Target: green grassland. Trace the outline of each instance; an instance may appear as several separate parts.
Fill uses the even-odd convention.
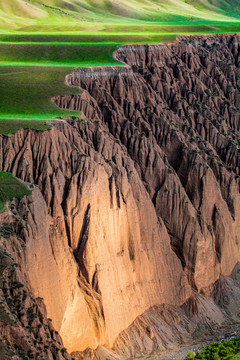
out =
[[[15,42],[0,43],[0,133],[5,134],[11,131],[18,131],[20,123],[16,120],[20,120],[22,125],[29,127],[31,122],[26,123],[26,120],[38,121],[38,127],[35,122],[32,127],[41,130],[47,127],[44,122],[42,125],[39,121],[53,120],[53,118],[67,116],[81,116],[80,112],[65,110],[60,109],[49,100],[54,96],[71,94],[76,95],[81,93],[80,89],[76,87],[69,87],[64,83],[66,75],[72,72],[75,66],[117,65],[121,64],[115,60],[112,54],[116,47],[116,44],[106,44],[104,45],[96,43],[92,44],[86,43],[80,44],[76,42],[51,42],[46,43],[40,42],[35,43],[13,41]],[[7,120],[13,120],[8,126],[6,128]]]
[[[81,66],[123,65],[113,58],[113,53],[119,43],[85,42],[78,42],[80,38],[64,37],[58,36],[52,40],[50,36],[39,39],[45,41],[36,41],[35,36],[30,38],[26,37],[17,39],[14,35],[12,43],[7,36],[0,44],[0,134],[6,134],[17,131],[22,127],[30,127],[41,130],[50,128],[46,126],[45,121],[58,117],[71,116],[80,116],[80,112],[64,110],[60,109],[49,100],[54,96],[71,94],[76,95],[81,93],[81,90],[75,87],[69,87],[64,82],[65,76],[73,71],[74,67]],[[161,38],[166,41],[174,40],[175,36],[170,36]]]
[[[120,63],[113,58],[112,54],[116,47],[116,44],[110,44],[72,43],[63,44],[55,43],[38,43],[0,43],[0,66],[45,66],[43,67],[49,66],[68,67],[110,65],[119,65]],[[64,72],[67,75],[67,71],[71,71],[71,69],[60,70],[58,67],[56,74],[60,73],[62,76]],[[45,81],[47,75],[42,74],[38,79],[39,82],[43,75]],[[60,90],[63,90],[61,86]],[[67,89],[65,86],[65,92]]]
[[[75,95],[80,94],[81,90],[76,87],[70,87],[65,84],[65,76],[73,71],[75,66],[117,65],[121,64],[114,59],[112,54],[116,47],[116,44],[94,44],[84,43],[81,45],[77,43],[49,42],[51,43],[28,43],[6,42],[0,44],[0,133],[5,134],[19,130],[19,119],[24,127],[32,127],[41,130],[46,129],[45,120],[51,120],[56,117],[73,116],[79,116],[82,114],[76,111],[62,110],[50,101],[53,96],[70,94]],[[11,120],[9,127],[6,123]],[[45,121],[41,124],[39,121]],[[37,125],[34,121],[38,121]]]
[[[73,68],[57,67],[22,67],[4,66],[0,68],[0,119],[5,120],[3,119],[35,120],[39,121],[44,120],[50,120],[54,117],[67,116],[73,116],[80,115],[80,113],[73,111],[63,110],[59,108],[50,101],[51,97],[61,94],[79,94],[81,90],[76,87],[70,87],[64,84],[64,80],[65,74],[71,72]]]
[[[31,192],[26,185],[19,180],[15,178],[12,174],[5,172],[0,172],[0,213],[4,210],[6,202],[12,200],[14,197],[19,198],[23,197],[23,196],[31,194]]]
[[[72,72],[74,67],[79,65],[83,66],[100,65],[120,65],[111,55],[117,46],[110,44],[104,46],[97,44],[87,44],[79,45],[75,44],[39,43],[1,43],[0,49],[0,133],[6,133],[6,119],[19,120],[30,120],[41,121],[51,120],[55,117],[72,116],[79,116],[81,112],[62,110],[50,101],[52,97],[57,95],[80,94],[81,90],[75,87],[69,87],[64,83],[65,77],[68,73]],[[11,127],[17,130],[18,126],[16,121],[11,123]],[[38,129],[43,128],[39,123]]]
[[[197,25],[211,25],[239,21],[239,0],[163,0],[103,0],[105,1],[96,0],[0,0],[0,28],[3,32],[10,31],[19,30],[23,32],[51,32],[55,33],[80,31],[89,33],[95,31],[107,30],[110,32],[118,26],[142,26],[152,23],[156,23],[169,26],[169,24],[176,25],[189,25],[189,22],[197,21]]]
[[[46,121],[38,120],[32,120],[12,119],[0,119],[0,134],[7,135],[14,133],[21,129],[30,129],[28,128],[34,129],[40,131],[50,130],[51,129],[51,125],[49,125]]]

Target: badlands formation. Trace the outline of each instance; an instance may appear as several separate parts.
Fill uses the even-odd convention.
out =
[[[239,322],[240,274],[240,195],[240,35],[217,35],[213,36],[178,37],[177,42],[170,44],[120,46],[113,55],[124,64],[118,67],[77,68],[66,77],[66,84],[82,88],[79,96],[57,96],[51,100],[61,108],[82,110],[82,119],[68,119],[44,132],[23,129],[14,134],[0,137],[0,170],[10,172],[33,187],[32,195],[12,201],[0,216],[0,223],[11,228],[8,234],[1,232],[1,255],[6,264],[0,294],[0,306],[8,312],[9,323],[0,322],[0,333],[6,344],[18,355],[29,354],[35,359],[103,359],[136,357],[157,353],[208,333],[219,327]]]

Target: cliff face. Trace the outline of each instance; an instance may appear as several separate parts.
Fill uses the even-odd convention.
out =
[[[25,251],[24,251],[29,244],[25,241],[25,237],[21,235],[27,221],[27,215],[26,206],[33,201],[29,198],[19,203],[13,200],[10,205],[11,211],[9,210],[2,214],[0,218],[0,358],[4,360],[8,360],[12,359],[17,360],[28,358],[42,360],[46,359],[53,360],[71,360],[72,358],[66,351],[63,345],[62,340],[58,332],[54,329],[51,319],[48,318],[46,308],[41,297],[35,297],[29,286],[26,264]]]
[[[216,36],[207,38],[201,37],[179,38],[177,44],[122,46],[115,53],[116,58],[129,65],[116,68],[77,69],[66,78],[67,84],[82,87],[83,93],[78,96],[58,96],[52,100],[60,107],[82,110],[83,120],[70,120],[43,133],[30,130],[22,130],[15,134],[0,138],[0,170],[9,171],[23,180],[36,185],[32,195],[16,202],[17,215],[9,208],[4,215],[4,223],[15,222],[16,215],[24,224],[12,233],[10,237],[20,236],[26,245],[21,265],[29,285],[35,295],[43,297],[49,317],[60,334],[68,351],[78,351],[104,345],[125,356],[154,352],[190,338],[194,334],[231,320],[239,320],[238,309],[234,310],[238,301],[237,265],[240,255],[240,200],[239,196],[240,92],[240,38],[236,36]],[[104,357],[107,351],[100,347],[95,356]],[[231,290],[232,296],[225,301]]]

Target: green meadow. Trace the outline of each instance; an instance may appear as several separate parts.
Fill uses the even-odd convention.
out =
[[[211,26],[224,25],[231,22],[239,21],[239,0],[220,0],[216,1],[206,0],[205,1],[195,0],[98,0],[0,0],[0,29],[4,32],[18,31],[23,32],[36,32],[40,33],[83,32],[89,33],[101,31],[108,32],[118,32],[118,28],[123,26],[128,27],[137,26],[146,27],[150,24],[160,24],[164,26],[174,25],[206,25]]]
[[[75,43],[60,43],[54,42],[42,43],[30,42],[19,43],[13,42],[15,43],[0,43],[0,66],[25,66],[58,67],[96,66],[107,65],[120,65],[113,57],[112,55],[117,45],[113,44],[81,43],[73,42]],[[61,72],[67,74],[67,71],[71,71],[71,69],[66,69]],[[45,82],[46,77],[43,73],[42,75]],[[56,73],[60,72],[59,67]],[[36,78],[39,82],[40,77]]]
[[[81,115],[76,112],[66,110],[62,110],[56,106],[50,101],[51,97],[60,94],[79,94],[81,90],[75,87],[70,87],[64,84],[65,74],[71,72],[72,68],[59,67],[19,66],[1,66],[0,71],[0,120],[33,120],[42,121],[51,120],[55,117],[66,116],[72,116]],[[2,133],[1,128],[1,122],[0,125],[0,130]],[[4,132],[7,132],[5,127]]]
[[[75,67],[82,66],[118,66],[123,64],[114,59],[113,54],[118,45],[127,43],[126,36],[113,42],[114,38],[103,39],[98,37],[91,38],[67,35],[63,36],[29,35],[0,36],[0,133],[5,134],[19,130],[20,124],[29,127],[33,127],[42,130],[46,127],[39,121],[52,120],[57,117],[72,116],[80,116],[79,112],[64,110],[60,109],[49,100],[54,96],[71,94],[76,95],[81,93],[81,90],[75,87],[70,87],[65,84],[65,76],[73,71]],[[161,37],[161,41],[173,41],[176,35],[166,35]],[[140,35],[135,35],[132,42],[140,42]],[[38,125],[34,122],[38,120]]]
[[[76,87],[70,87],[65,84],[65,76],[73,71],[75,66],[120,65],[113,57],[112,54],[116,47],[116,44],[108,44],[104,46],[97,44],[60,43],[53,42],[47,43],[15,43],[0,43],[0,133],[7,134],[18,130],[20,125],[26,127],[32,127],[41,130],[47,128],[45,122],[58,117],[71,116],[81,116],[80,112],[60,109],[54,104],[50,100],[53,96],[70,94],[75,95],[80,94],[81,90]]]

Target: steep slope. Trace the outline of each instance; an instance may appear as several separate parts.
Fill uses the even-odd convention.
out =
[[[10,224],[12,230],[8,244],[12,253],[17,253],[15,243],[24,242],[24,254],[19,261],[27,285],[36,296],[43,297],[48,312],[68,351],[75,351],[74,358],[81,358],[79,351],[97,347],[96,358],[125,357],[153,353],[200,335],[216,327],[239,321],[239,311],[240,205],[239,182],[240,36],[221,36],[207,37],[181,37],[177,43],[166,45],[120,46],[115,54],[116,58],[126,63],[126,67],[80,68],[67,76],[66,81],[69,85],[79,86],[84,90],[80,96],[59,96],[52,99],[59,107],[81,110],[84,119],[69,119],[42,133],[32,130],[22,130],[15,134],[0,137],[0,170],[9,171],[24,181],[35,184],[32,195],[15,201],[1,217],[2,226]],[[106,351],[106,347],[114,349],[115,353]],[[90,350],[83,356],[93,356]]]
[[[50,319],[48,319],[46,309],[41,297],[35,298],[29,288],[24,270],[24,253],[22,249],[25,245],[24,241],[19,237],[13,237],[15,226],[15,232],[20,226],[20,222],[8,223],[4,226],[4,217],[1,217],[0,234],[0,337],[0,358],[3,360],[37,359],[42,360],[46,359],[53,360],[61,360],[65,359],[70,360],[73,358],[66,352],[60,336],[53,326]],[[12,203],[12,210],[14,205],[14,200]]]
[[[150,198],[138,176],[132,160],[127,155],[120,144],[114,145],[113,139],[104,136],[105,126],[100,130],[97,123],[85,124],[86,140],[81,132],[80,123],[53,129],[50,134],[22,133],[25,145],[19,149],[22,165],[14,161],[16,157],[12,142],[20,144],[16,137],[3,138],[2,150],[10,155],[4,162],[4,166],[13,168],[15,162],[18,175],[25,173],[25,180],[36,183],[41,188],[43,196],[37,188],[33,193],[33,203],[29,205],[24,203],[24,213],[28,214],[22,236],[26,237],[26,262],[31,285],[35,294],[44,298],[48,312],[56,328],[64,337],[64,344],[70,350],[83,350],[88,346],[95,347],[99,344],[112,345],[120,330],[124,330],[138,315],[157,302],[168,302],[180,305],[191,293],[179,260],[171,250],[168,236],[163,223],[158,221]],[[91,141],[92,137],[96,138],[96,146],[102,147],[102,154],[95,150]],[[108,154],[108,150],[117,163],[113,169]],[[159,273],[163,278],[159,282]],[[180,282],[183,288],[177,287]]]

